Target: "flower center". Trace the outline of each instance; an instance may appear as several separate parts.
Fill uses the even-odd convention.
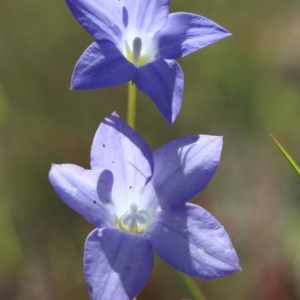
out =
[[[122,218],[116,218],[115,225],[116,223],[116,227],[122,230],[129,232],[140,234],[144,234],[147,230],[149,226],[150,222],[150,215],[144,210],[138,210],[137,204],[133,203],[130,206],[130,210],[124,213],[121,217]]]
[[[123,54],[127,59],[130,62],[136,65],[137,66],[141,66],[146,64],[150,62],[155,59],[156,52],[155,49],[154,41],[151,39],[141,39],[143,38],[136,36],[138,37],[126,39],[124,43]]]

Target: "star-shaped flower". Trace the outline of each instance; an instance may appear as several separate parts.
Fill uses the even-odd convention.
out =
[[[183,71],[175,59],[186,56],[193,52],[213,43],[230,35],[228,31],[214,22],[204,17],[189,13],[175,13],[169,14],[169,0],[66,0],[71,11],[80,24],[92,35],[95,41],[87,48],[78,61],[75,67],[71,83],[71,89],[94,89],[112,86],[133,81],[139,89],[148,95],[154,102],[162,114],[170,124],[174,122],[180,110],[183,90]]]
[[[237,256],[229,237],[223,227],[211,214],[201,207],[187,202],[205,187],[212,177],[218,165],[222,146],[222,138],[216,136],[196,135],[175,139],[152,153],[145,141],[114,113],[103,121],[95,135],[91,151],[91,171],[72,164],[52,165],[49,176],[52,186],[63,201],[96,227],[88,236],[85,244],[84,263],[84,271],[92,300],[119,299],[131,299],[140,292],[149,278],[153,265],[153,248],[159,256],[176,269],[191,276],[208,279],[221,277],[240,269]]]

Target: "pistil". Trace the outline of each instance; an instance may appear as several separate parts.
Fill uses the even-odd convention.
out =
[[[132,57],[134,64],[138,64],[140,59],[141,52],[142,46],[142,39],[140,37],[136,37],[133,41],[133,48],[132,48],[133,50]]]
[[[141,234],[145,233],[148,228],[150,222],[150,218],[148,213],[144,210],[138,210],[137,204],[133,203],[130,206],[130,210],[128,211],[119,218],[116,219],[116,227],[125,231],[131,232],[134,233]]]

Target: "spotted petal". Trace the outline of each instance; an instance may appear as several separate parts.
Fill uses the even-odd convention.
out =
[[[174,122],[180,110],[182,101],[183,87],[184,82],[182,69],[176,61],[170,60],[164,60],[160,59],[143,66],[138,69],[138,74],[135,80],[137,87],[151,98],[167,121],[171,124]]]
[[[102,168],[110,170],[114,176],[113,189],[113,198],[120,202],[118,207],[122,212],[122,205],[127,208],[130,203],[134,201],[139,192],[150,179],[152,175],[153,165],[153,159],[151,150],[144,140],[116,114],[112,114],[104,119],[96,133],[94,139],[91,152],[91,165],[92,169]]]
[[[86,170],[78,166],[70,164],[65,164],[59,165],[53,164],[50,171],[49,176],[50,181],[54,189],[64,202],[96,227],[111,227],[113,223],[111,217],[109,201],[110,203],[110,175],[104,170]]]
[[[152,249],[149,241],[140,236],[113,229],[107,229],[101,230],[95,229],[88,237],[85,244],[84,263],[85,276],[89,289],[90,295],[92,300],[105,300],[109,299],[130,300],[134,298],[141,290],[145,285],[152,271],[153,261]]]
[[[169,15],[168,21],[165,27],[156,35],[158,42],[159,53],[162,58],[174,59],[188,55],[202,48],[218,41],[230,35],[230,34],[227,30],[216,23],[204,17],[188,13],[174,13]]]
[[[159,214],[149,230],[148,235],[155,250],[165,261],[178,270],[191,276],[205,279],[209,279],[222,277],[234,272],[240,270],[238,259],[229,237],[223,227],[215,218],[202,208],[193,204],[188,204],[164,211]]]
[[[125,58],[114,44],[108,41],[102,41],[98,43],[93,43],[86,49],[77,62],[74,69],[71,84],[71,88],[76,89],[95,89],[113,86],[119,84],[125,83],[134,78],[137,69]]]

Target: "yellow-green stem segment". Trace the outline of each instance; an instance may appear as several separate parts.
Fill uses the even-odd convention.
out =
[[[194,300],[207,300],[206,298],[202,293],[200,289],[196,284],[193,278],[181,272],[176,272],[178,276],[178,277],[182,284],[188,292],[189,293],[189,297]],[[163,268],[165,264],[161,258],[157,255],[156,254],[154,255],[155,259],[155,263],[161,268]]]
[[[177,272],[177,274],[180,280],[189,292],[192,299],[199,300],[206,300],[206,299],[202,293],[197,285],[196,286],[194,279],[180,272]]]
[[[127,121],[130,127],[131,126],[134,130],[135,128],[136,102],[136,86],[133,81],[130,81],[128,84],[128,102]]]

